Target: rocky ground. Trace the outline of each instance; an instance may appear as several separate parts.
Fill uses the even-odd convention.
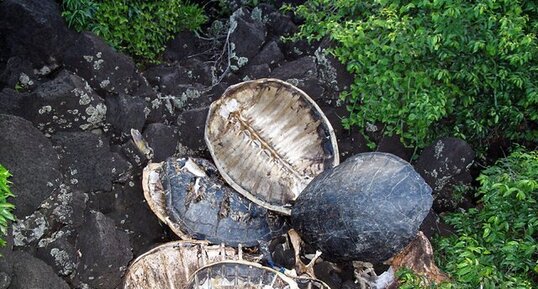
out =
[[[91,288],[108,289],[121,287],[122,276],[131,260],[155,245],[177,237],[161,224],[145,203],[141,187],[141,171],[147,160],[136,150],[129,133],[132,128],[141,131],[155,152],[154,160],[160,161],[171,155],[208,157],[203,132],[208,107],[228,86],[245,80],[268,77],[286,80],[304,90],[319,104],[336,130],[342,159],[356,153],[368,151],[365,139],[356,131],[344,130],[339,120],[346,115],[345,107],[338,102],[338,94],[350,85],[352,77],[338,61],[323,52],[332,44],[328,40],[310,44],[303,41],[283,43],[281,36],[293,33],[298,27],[293,18],[265,4],[252,9],[240,8],[227,19],[215,20],[200,36],[185,31],[170,42],[163,56],[164,62],[139,70],[131,58],[114,50],[91,32],[77,33],[67,28],[61,17],[58,5],[53,0],[3,0],[0,5],[0,162],[11,171],[17,216],[0,259],[0,288]],[[434,189],[434,208],[422,227],[428,237],[442,228],[436,214],[465,204],[466,198],[453,198],[454,187],[471,183],[469,167],[475,157],[472,149],[463,141],[450,138],[438,140],[420,154],[414,166]],[[393,153],[407,160],[411,159],[413,151],[405,148],[396,137],[384,137],[373,128],[370,133],[379,150]],[[339,271],[323,262],[315,270],[334,288],[355,288],[348,271]]]

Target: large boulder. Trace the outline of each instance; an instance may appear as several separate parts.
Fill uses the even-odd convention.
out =
[[[60,10],[56,1],[50,0],[6,0],[0,2],[0,34],[4,35],[5,46],[9,50],[8,54],[12,56],[20,56],[26,58],[36,67],[40,67],[46,64],[57,63],[61,63],[62,51],[74,40],[74,33],[67,28],[60,14]]]
[[[237,10],[230,16],[229,41],[231,55],[229,57],[231,61],[232,69],[234,71],[244,66],[255,56],[256,56],[259,50],[265,41],[266,33],[266,29],[263,23],[257,19],[252,18],[249,10],[242,8]]]
[[[359,154],[317,176],[299,195],[293,208],[291,216],[292,225],[306,243],[323,252],[325,259],[335,261],[352,261],[357,260],[378,263],[385,261],[407,245],[415,236],[421,223],[430,210],[432,202],[431,189],[409,163],[391,154],[374,152]]]
[[[448,211],[456,209],[462,200],[455,196],[455,192],[459,186],[466,186],[471,184],[472,178],[469,169],[473,162],[475,154],[471,146],[461,139],[453,138],[442,138],[435,141],[429,146],[423,150],[415,166],[415,167],[425,180],[433,189],[434,203],[434,209],[438,212]]]
[[[110,150],[108,140],[90,132],[62,132],[53,136],[52,139],[61,157],[61,168],[66,180],[73,189],[85,192],[100,190],[108,191],[112,188],[113,166],[112,160],[113,156]]]
[[[24,97],[24,94],[18,92],[12,89],[6,88],[0,91],[0,103],[2,104],[0,107],[0,114],[7,114],[16,115],[20,116],[22,111],[21,106],[21,102]]]
[[[134,255],[137,256],[151,248],[154,244],[163,242],[166,235],[165,228],[160,222],[156,215],[151,211],[146,201],[142,192],[142,183],[141,176],[139,175],[129,180],[125,185],[115,185],[109,195],[114,197],[111,201],[112,209],[105,215],[114,221],[117,227],[127,232]]]
[[[64,226],[63,228],[55,232],[48,238],[44,238],[39,241],[36,256],[47,263],[48,265],[52,267],[57,274],[61,276],[69,276],[76,271],[79,265],[79,256],[75,247],[76,239],[76,232]]]
[[[10,180],[12,183],[11,188],[16,197],[12,201],[16,205],[15,214],[19,219],[30,214],[59,186],[62,178],[58,156],[53,148],[51,143],[39,130],[32,126],[32,123],[19,117],[8,115],[0,115],[0,144],[0,164],[4,165],[13,175]]]
[[[80,258],[82,269],[78,271],[75,279],[80,287],[88,286],[89,288],[102,289],[112,289],[118,286],[130,260],[132,259],[132,254],[127,233],[115,227],[113,220],[99,212],[95,211],[90,211],[86,217],[86,221],[78,232],[77,247],[81,254]]]
[[[185,156],[190,156],[206,158],[210,157],[204,138],[205,125],[209,108],[205,106],[205,108],[190,110],[181,113],[177,120],[179,133],[178,134],[179,141],[178,146],[178,155]]]
[[[107,111],[107,117],[106,115],[107,122],[111,124],[111,130],[121,138],[130,137],[130,129],[136,129],[140,131],[143,127],[146,120],[145,116],[146,102],[144,99],[139,97],[126,95],[122,93],[117,96],[111,96],[106,99]]]
[[[13,262],[13,275],[9,289],[32,289],[36,288],[45,289],[68,289],[70,288],[64,280],[57,276],[53,269],[44,262],[39,259],[34,257],[27,253],[22,251],[20,252],[14,252],[11,257]]]
[[[315,58],[311,56],[305,56],[296,60],[284,63],[280,66],[274,69],[271,76],[275,78],[280,79],[286,81],[290,79],[301,79],[313,77],[317,77],[318,73]]]
[[[153,150],[154,155],[152,161],[155,162],[160,162],[165,160],[174,154],[177,148],[177,144],[178,140],[177,135],[177,127],[168,126],[161,123],[154,123],[148,125],[145,129],[143,133],[144,138],[148,143]]]
[[[53,134],[58,131],[72,131],[89,130],[100,127],[103,127],[107,110],[104,100],[98,95],[93,90],[84,79],[64,69],[58,74],[56,78],[41,85],[33,92],[23,98],[21,106],[24,107],[23,114],[25,118],[31,121],[39,129],[44,133],[49,134]]]
[[[137,74],[135,64],[131,58],[123,54],[116,51],[101,39],[92,33],[88,32],[84,32],[76,39],[75,44],[71,46],[65,51],[64,58],[64,63],[67,68],[88,81],[92,88],[102,95],[112,95],[120,93],[130,94],[137,90],[139,86],[144,84],[144,80]]]
[[[199,38],[191,31],[184,31],[179,33],[167,44],[163,57],[167,62],[175,62],[180,61],[185,59],[189,56],[193,55],[199,52],[198,47]]]

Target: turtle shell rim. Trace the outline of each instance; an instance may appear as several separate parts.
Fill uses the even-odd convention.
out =
[[[194,276],[203,270],[204,270],[215,265],[234,264],[240,264],[254,267],[274,273],[276,275],[290,286],[290,289],[299,289],[299,288],[294,278],[289,276],[274,269],[269,267],[263,266],[262,264],[248,261],[239,259],[241,260],[228,260],[218,261],[204,266],[198,269],[191,274],[190,279],[191,285],[194,280]]]
[[[276,83],[298,92],[302,98],[312,105],[313,109],[315,109],[323,123],[326,127],[329,134],[331,145],[333,152],[333,158],[332,167],[336,166],[340,163],[338,146],[336,136],[333,127],[317,103],[307,94],[302,90],[291,84],[282,80],[273,78],[261,78],[263,79],[252,80],[241,82],[228,87],[222,95],[216,100],[212,102],[209,108],[205,124],[204,135],[204,140],[213,159],[214,163],[224,180],[233,188],[248,199],[265,208],[282,214],[287,216],[291,216],[291,209],[284,205],[274,205],[262,200],[255,195],[244,188],[233,180],[222,166],[220,160],[215,156],[213,144],[209,139],[208,134],[210,120],[210,116],[214,113],[216,103],[220,100],[234,93],[240,88],[246,85],[250,86],[254,85],[258,86],[268,83]]]

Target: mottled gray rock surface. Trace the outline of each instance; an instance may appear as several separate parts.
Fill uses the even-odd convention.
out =
[[[77,247],[81,254],[81,265],[83,269],[78,272],[75,280],[79,282],[81,287],[86,286],[90,288],[103,289],[109,289],[116,288],[120,283],[123,275],[132,256],[128,235],[115,227],[113,220],[99,212],[91,211],[86,215],[86,221],[82,226],[78,236]]]
[[[9,289],[68,289],[70,288],[66,282],[55,274],[52,268],[38,258],[36,258],[25,252],[14,252],[11,257],[14,263],[13,268],[13,275]]]
[[[20,219],[32,213],[40,204],[45,199],[58,187],[61,181],[60,167],[58,156],[52,146],[51,142],[36,128],[32,126],[32,123],[19,117],[8,115],[0,115],[0,157],[0,164],[4,165],[11,173],[14,176],[10,179],[12,183],[11,189],[17,197],[11,200],[16,206],[14,214]]]
[[[415,236],[422,221],[428,213],[432,203],[431,189],[411,165],[394,155],[376,152],[359,154],[350,158],[336,167],[326,171],[314,179],[299,196],[292,210],[292,225],[298,232],[305,242],[322,251],[325,259],[336,261],[358,260],[379,263],[389,258],[407,245]]]
[[[106,190],[110,190],[112,186],[113,156],[110,151],[109,144],[107,139],[90,132],[62,132],[53,136],[52,140],[61,156],[61,165],[65,178],[69,183],[72,188],[83,191]]]
[[[129,94],[136,90],[141,83],[142,79],[136,74],[136,68],[132,59],[124,54],[118,52],[107,44],[101,38],[90,32],[84,32],[79,35],[74,44],[65,51],[64,58],[64,63],[67,68],[88,81],[92,87],[99,93],[103,95],[111,95],[121,93]]]
[[[61,54],[66,45],[72,42],[75,33],[67,28],[60,14],[60,7],[55,1],[49,0],[6,0],[0,2],[0,34],[5,36],[6,47],[9,55],[16,56],[22,56],[32,62],[36,67],[40,67],[44,64],[57,62],[61,58]]]
[[[432,142],[434,143],[423,150],[415,166],[417,171],[433,189],[434,205],[434,209],[438,212],[455,210],[462,201],[463,196],[456,196],[455,191],[458,186],[466,186],[471,184],[472,178],[469,169],[473,162],[475,154],[470,145],[461,139],[453,138],[442,138]]]
[[[94,92],[85,80],[67,70],[63,70],[58,74],[56,78],[41,85],[33,92],[24,98],[21,105],[24,117],[29,120],[39,129],[43,132],[50,135],[58,131],[76,131],[87,130],[102,127],[104,124],[107,108],[102,98]]]
[[[156,162],[160,162],[166,160],[166,158],[172,156],[176,150],[177,146],[177,127],[168,126],[161,123],[154,123],[148,125],[144,130],[143,134],[144,138],[148,143],[153,150],[154,155],[152,161]]]

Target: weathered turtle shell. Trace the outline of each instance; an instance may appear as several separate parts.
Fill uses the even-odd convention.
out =
[[[236,261],[224,261],[215,263],[201,268],[195,272],[191,278],[191,283],[185,289],[230,289],[234,288],[255,289],[299,289],[296,282],[291,278],[277,271],[259,264],[242,260]]]
[[[224,179],[239,192],[251,200],[269,209],[288,215],[291,213],[290,208],[296,198],[311,180],[325,169],[334,167],[340,162],[335,134],[329,122],[319,107],[307,94],[290,84],[276,79],[261,79],[240,83],[229,87],[221,98],[211,104],[206,122],[205,133],[206,143],[216,165]]]
[[[140,256],[132,262],[124,277],[124,289],[156,289],[185,288],[189,283],[192,273],[206,265],[228,259],[236,258],[235,249],[216,245],[209,246],[207,242],[201,241],[175,241],[158,246]]]
[[[432,205],[431,189],[409,163],[392,154],[375,152],[359,154],[350,158],[335,168],[327,170],[313,180],[301,194],[293,208],[291,218],[293,227],[305,242],[322,251],[326,260],[343,261],[358,260],[376,263],[386,260],[402,249],[416,236],[419,227]]]
[[[294,278],[294,280],[297,284],[299,288],[300,289],[331,289],[326,283],[318,279],[311,278],[307,277],[296,277],[298,278]]]
[[[210,162],[204,159],[190,158],[168,158],[164,163],[148,165],[144,171],[143,182],[145,195],[149,205],[158,217],[169,225],[174,232],[184,239],[193,239],[206,240],[218,244],[223,243],[229,246],[257,246],[259,241],[268,241],[275,235],[281,234],[285,228],[284,220],[280,217],[253,203],[236,192],[221,179],[215,166]]]

